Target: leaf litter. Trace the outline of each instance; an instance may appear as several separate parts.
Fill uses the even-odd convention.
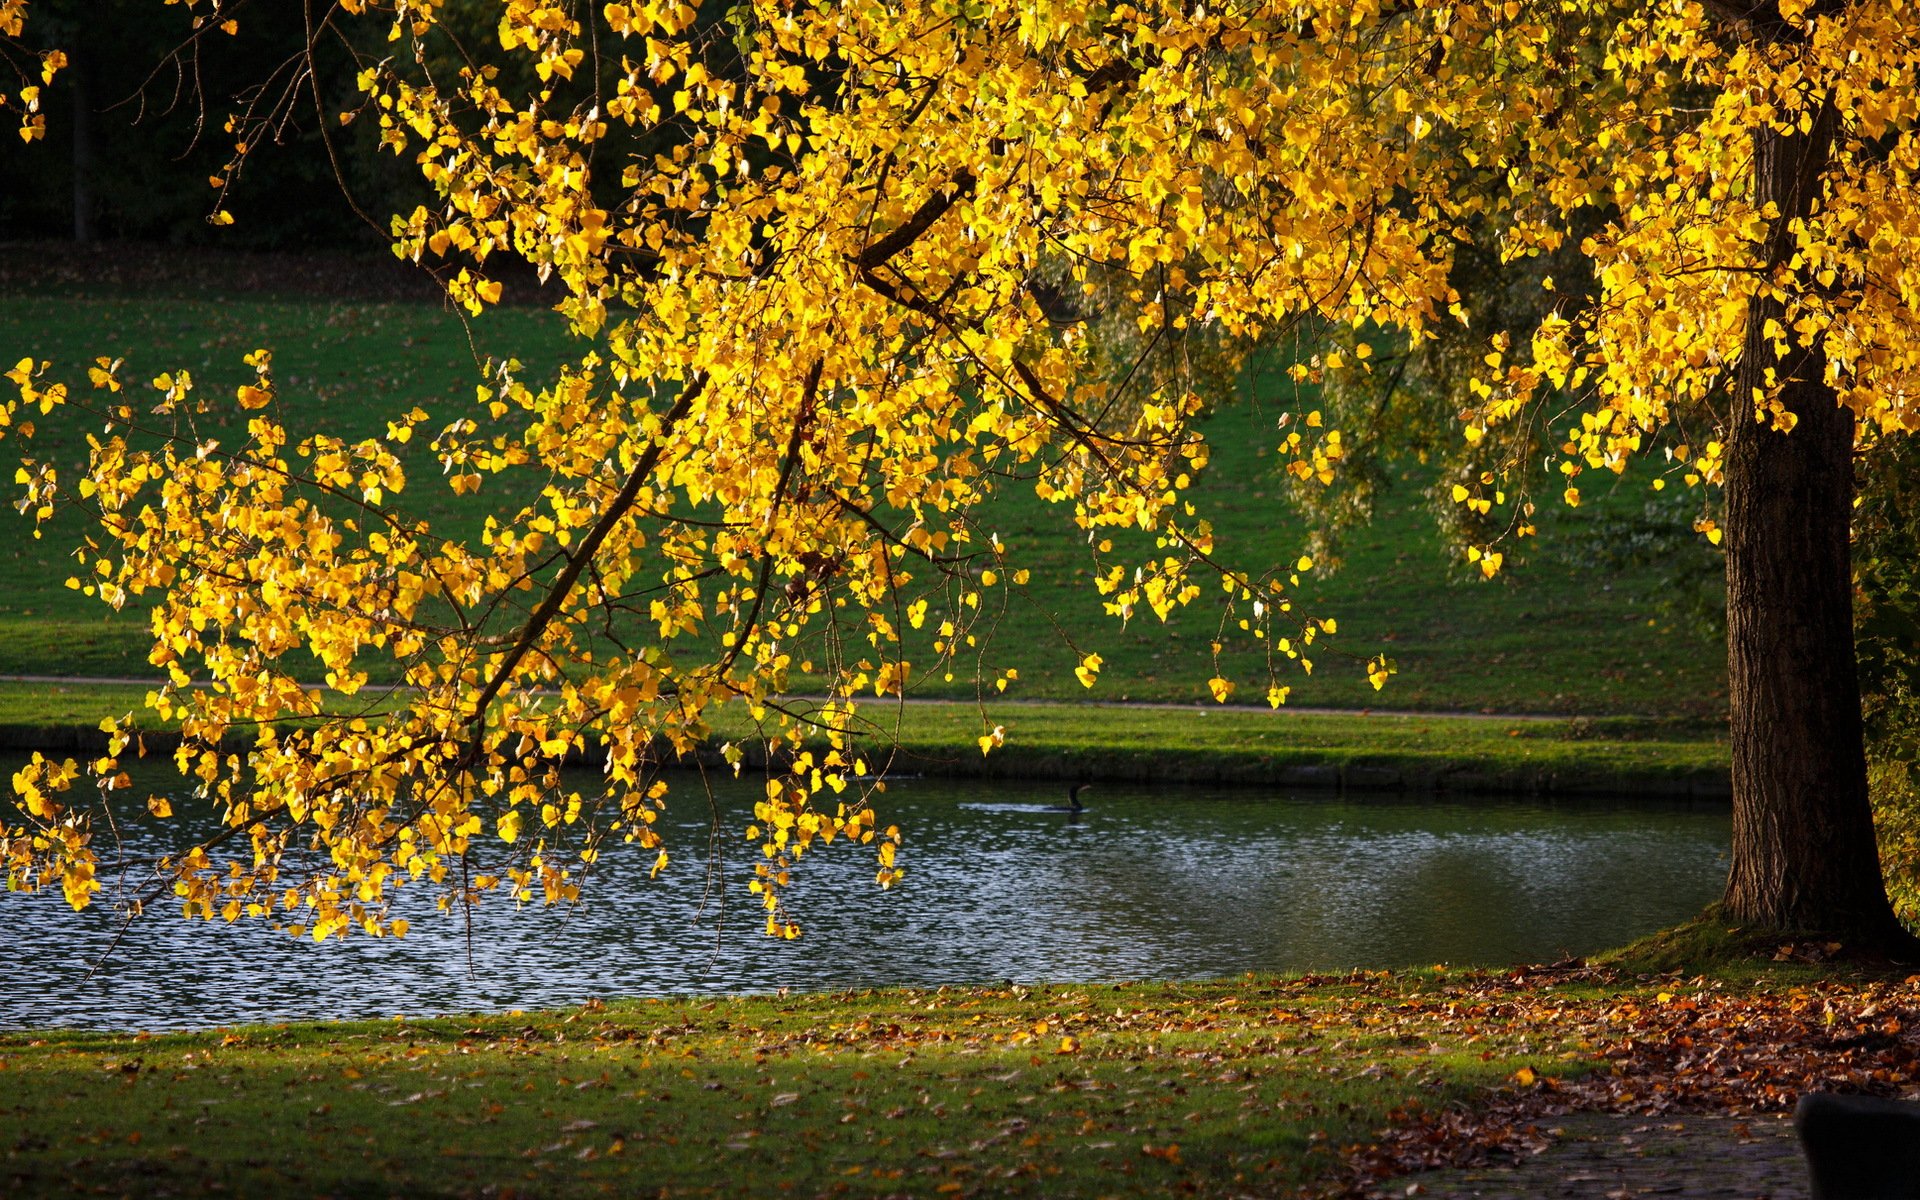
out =
[[[778,999],[628,1002],[553,1013],[434,1021],[262,1028],[141,1039],[56,1032],[0,1035],[1,1105],[12,1125],[0,1166],[0,1191],[93,1177],[132,1194],[204,1194],[196,1179],[243,1191],[325,1195],[373,1173],[438,1194],[597,1195],[643,1179],[675,1196],[720,1194],[748,1173],[802,1195],[1374,1195],[1408,1172],[1537,1154],[1572,1113],[1630,1114],[1653,1126],[1689,1114],[1779,1114],[1810,1088],[1898,1095],[1914,1086],[1920,980],[1731,983],[1569,964],[1507,971],[1424,970],[1162,984],[857,992]]]

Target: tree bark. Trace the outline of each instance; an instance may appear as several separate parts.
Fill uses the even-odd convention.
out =
[[[72,102],[70,118],[72,189],[73,242],[88,246],[94,239],[92,216],[93,204],[92,177],[94,166],[92,134],[92,101],[88,84],[87,61],[76,31],[72,55],[66,71]]]
[[[1827,382],[1821,349],[1799,345],[1790,327],[1778,339],[1767,332],[1790,324],[1781,298],[1763,294],[1750,304],[1742,362],[1736,375],[1725,471],[1728,623],[1733,801],[1732,863],[1723,907],[1726,917],[1741,924],[1801,933],[1821,933],[1887,948],[1912,949],[1892,912],[1882,880],[1868,798],[1859,688],[1854,654],[1849,536],[1853,491],[1854,416]],[[1770,275],[1783,278],[1794,249],[1789,222],[1812,211],[1831,150],[1836,116],[1830,105],[1820,107],[1809,131],[1758,133],[1754,149],[1756,203],[1778,206],[1764,253]],[[1777,396],[1798,421],[1785,433],[1756,417],[1753,395],[1770,391],[1768,373],[1779,382]]]

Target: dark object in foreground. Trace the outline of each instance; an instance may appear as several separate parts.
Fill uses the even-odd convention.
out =
[[[1813,1200],[1920,1200],[1920,1102],[1826,1093],[1807,1093],[1799,1099],[1793,1121],[1810,1169]]]

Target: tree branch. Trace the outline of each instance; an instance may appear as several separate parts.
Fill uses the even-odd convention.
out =
[[[976,183],[976,178],[971,169],[963,167],[956,173],[948,187],[933,192],[905,222],[877,241],[870,243],[855,260],[861,271],[866,272],[887,262],[910,246],[962,196],[970,196]]]
[[[519,637],[476,700],[467,724],[482,726],[488,708],[542,632],[558,614],[572,588],[614,527],[631,510],[647,477],[652,473],[665,449],[664,434],[685,417],[709,379],[703,372],[687,385],[662,420],[662,430],[643,453],[620,490],[584,538],[552,584],[540,606],[531,614]],[[478,728],[467,755],[471,756],[480,744]]]

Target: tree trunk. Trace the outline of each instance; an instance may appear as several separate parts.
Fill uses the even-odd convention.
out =
[[[72,56],[66,72],[72,101],[72,111],[70,115],[73,241],[81,245],[91,244],[94,237],[92,218],[93,201],[92,192],[93,155],[91,98],[88,87],[87,62],[76,38]]]
[[[1819,348],[1799,346],[1788,329],[1784,355],[1766,331],[1770,322],[1787,325],[1781,300],[1762,296],[1749,309],[1743,357],[1735,382],[1725,484],[1733,809],[1732,864],[1725,897],[1725,916],[1741,924],[1796,932],[1829,934],[1886,948],[1910,949],[1885,894],[1872,825],[1854,648],[1849,554],[1854,418],[1824,379],[1825,359]],[[1780,272],[1793,254],[1789,220],[1811,212],[1831,148],[1835,114],[1826,105],[1806,132],[1763,131],[1755,137],[1755,201],[1779,206],[1765,249],[1768,267]],[[1770,373],[1783,382],[1776,394],[1797,421],[1787,433],[1755,418],[1752,398]]]

